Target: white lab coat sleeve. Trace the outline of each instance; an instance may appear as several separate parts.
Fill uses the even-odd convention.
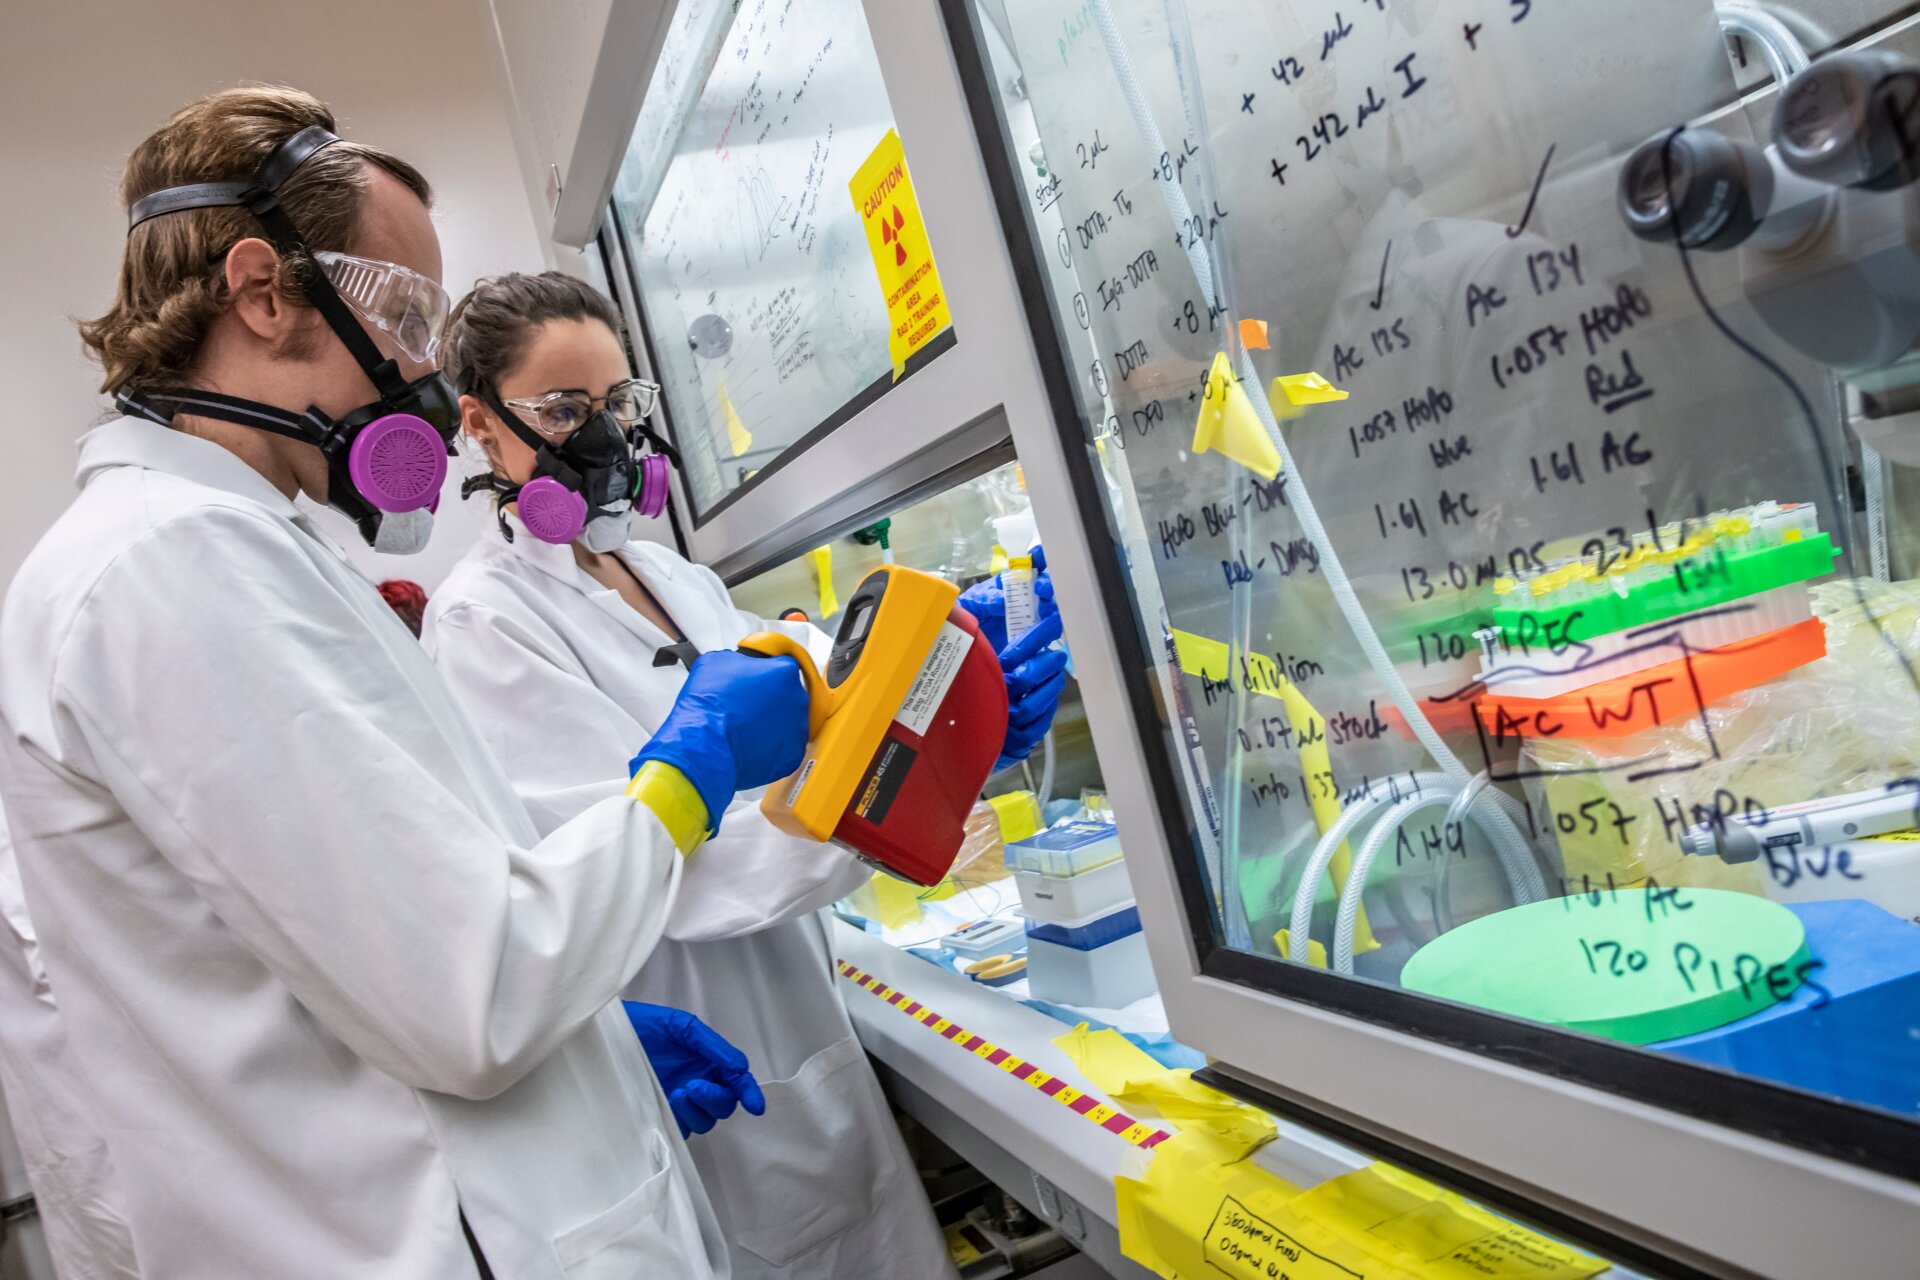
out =
[[[482,603],[460,602],[438,615],[428,635],[428,650],[466,712],[502,765],[542,835],[550,833],[606,797],[623,794],[629,779],[627,765],[651,734],[616,701],[595,686],[560,638],[539,618],[517,618]]]
[[[542,832],[552,831],[604,797],[625,792],[628,763],[651,735],[614,699],[595,685],[541,620],[516,620],[487,605],[461,602],[437,616],[431,647],[432,656],[503,765]],[[867,875],[857,860],[835,847],[782,834],[759,813],[757,793],[734,798],[716,834],[688,857],[665,933],[681,941],[704,941],[745,935],[828,906],[862,884]],[[661,681],[681,681],[684,670],[677,665],[657,669]],[[636,662],[650,660],[636,645]]]
[[[829,906],[862,885],[871,873],[867,866],[837,846],[790,835],[775,828],[759,810],[759,791],[735,797],[718,832],[689,857],[681,890],[665,932],[677,941],[708,941],[742,936]]]
[[[661,936],[683,863],[658,818],[624,797],[606,799],[539,842],[514,808],[490,825],[471,789],[487,777],[443,777],[447,736],[472,732],[447,701],[424,654],[414,671],[368,633],[369,620],[318,575],[300,543],[264,517],[232,508],[203,508],[148,531],[108,568],[63,643],[53,682],[54,713],[135,823],[221,919],[317,1020],[371,1065],[412,1086],[479,1100],[504,1091],[619,995]],[[206,679],[168,679],[169,671],[218,672],[215,697]],[[524,848],[497,826],[525,827]]]

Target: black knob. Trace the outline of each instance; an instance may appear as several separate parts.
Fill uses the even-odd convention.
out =
[[[1826,55],[1793,78],[1782,93],[1775,109],[1774,134],[1782,160],[1799,174],[1836,185],[1886,191],[1908,184],[1920,175],[1920,65],[1888,50],[1857,50]]]
[[[1670,242],[1677,239],[1688,249],[1725,250],[1744,242],[1760,224],[1772,195],[1772,173],[1764,152],[1752,144],[1736,141],[1710,130],[1694,129],[1678,133],[1664,132],[1646,140],[1632,152],[1621,169],[1617,199],[1623,219],[1634,234],[1649,241]]]

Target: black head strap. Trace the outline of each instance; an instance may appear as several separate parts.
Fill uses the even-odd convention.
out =
[[[537,453],[557,453],[550,442],[536,432],[514,411],[507,406],[493,387],[487,383],[482,383],[478,388],[479,397],[519,440]],[[560,461],[556,455],[552,461]]]
[[[234,423],[262,430],[326,448],[335,443],[336,425],[316,408],[311,408],[303,415],[215,392],[195,389],[169,390],[121,389],[114,398],[122,412],[162,425],[170,425],[177,414],[182,413]]]
[[[277,193],[307,159],[342,140],[321,125],[302,128],[279,144],[263,163],[251,182],[214,182],[164,189],[136,199],[129,211],[129,230],[156,216],[197,208],[243,206],[249,209],[283,258],[307,258],[309,274],[302,284],[305,294],[365,371],[383,397],[400,397],[407,387],[396,362],[383,356],[315,261],[299,231],[282,206]]]
[[[309,126],[288,137],[270,154],[253,180],[200,183],[164,189],[150,193],[136,200],[129,209],[129,231],[151,218],[189,209],[248,205],[253,192],[274,193],[289,180],[296,169],[318,151],[341,140],[322,126]]]
[[[517,499],[523,486],[499,476],[490,471],[470,476],[462,482],[462,501],[478,493],[491,492],[496,496],[495,509],[499,529],[505,541],[510,543],[515,540],[513,532],[507,520],[506,507]]]

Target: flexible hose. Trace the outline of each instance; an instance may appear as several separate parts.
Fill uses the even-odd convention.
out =
[[[1355,859],[1339,898],[1332,963],[1335,973],[1352,974],[1357,919],[1373,861],[1400,825],[1418,809],[1448,799],[1449,779],[1436,794],[1411,797],[1383,814]],[[1496,788],[1489,788],[1490,774],[1483,769],[1464,787],[1453,793],[1441,831],[1443,841],[1435,891],[1435,923],[1441,933],[1453,928],[1450,908],[1446,907],[1448,870],[1451,862],[1445,847],[1446,832],[1469,823],[1482,826],[1471,811],[1483,792],[1516,824],[1523,819],[1517,802]],[[1530,859],[1520,867],[1502,862],[1515,903],[1537,902],[1546,896],[1544,883],[1528,879],[1528,872],[1537,877],[1537,868]]]
[[[1406,820],[1418,811],[1449,802],[1454,798],[1441,792],[1405,798],[1388,808],[1371,830],[1355,858],[1338,902],[1331,967],[1335,973],[1352,976],[1355,925],[1364,888],[1375,858]]]
[[[1392,662],[1356,594],[1304,482],[1294,484],[1288,497],[1304,534],[1320,555],[1320,570],[1370,666],[1423,747],[1446,778],[1450,795],[1465,787],[1472,775],[1439,735]],[[1095,21],[1137,130],[1154,158],[1168,153],[1113,14],[1111,0],[1094,0]],[[1209,311],[1232,316],[1233,307],[1222,307],[1203,235],[1193,233],[1193,214],[1185,193],[1166,165],[1155,170],[1157,188],[1177,228],[1187,228],[1185,253]],[[1496,804],[1474,823],[1485,832],[1513,882],[1539,888],[1533,900],[1546,895],[1532,851],[1504,808]],[[1296,900],[1290,949],[1296,959],[1305,960],[1307,932],[1299,920],[1303,898],[1309,925],[1313,892],[1345,833],[1378,803],[1368,790],[1368,799],[1350,807],[1322,838]],[[1247,397],[1281,457],[1283,472],[1300,476],[1294,458],[1264,396]],[[1184,104],[1199,138],[1207,138],[1203,118],[1190,99],[1185,76],[1180,77]],[[1169,20],[1181,25],[1180,39],[1192,46],[1183,3],[1169,0]],[[1245,350],[1239,351],[1238,376],[1243,383],[1258,385],[1258,374]],[[1328,839],[1338,829],[1341,839]]]
[[[1044,819],[1046,806],[1053,798],[1056,762],[1055,738],[1053,730],[1049,729],[1043,740],[1043,763],[1041,777],[1038,786],[1038,802]]]
[[[1782,20],[1770,12],[1741,0],[1723,0],[1716,9],[1721,31],[1753,39],[1759,46],[1777,85],[1782,86],[1794,75],[1808,66],[1809,58],[1799,38]]]
[[[1304,963],[1308,960],[1311,921],[1317,888],[1326,875],[1335,853],[1351,832],[1372,810],[1379,800],[1375,789],[1386,788],[1390,797],[1399,775],[1393,779],[1370,783],[1365,787],[1361,800],[1347,806],[1339,817],[1323,834],[1314,847],[1295,894],[1289,925],[1289,959]],[[1415,772],[1410,778],[1420,795],[1424,795],[1447,784],[1448,776],[1437,771]],[[1355,879],[1350,874],[1349,885]]]
[[[1883,582],[1890,580],[1885,510],[1886,462],[1874,447],[1862,440],[1860,444],[1869,538],[1871,571],[1874,578]]]

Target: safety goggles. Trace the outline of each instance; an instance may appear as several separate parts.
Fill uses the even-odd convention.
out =
[[[554,442],[564,441],[585,424],[598,406],[604,405],[622,428],[630,429],[652,415],[660,390],[657,384],[641,379],[630,379],[613,387],[603,396],[596,397],[577,389],[551,391],[540,396],[520,398],[504,401],[507,406],[531,416],[533,428]]]
[[[331,284],[358,316],[388,335],[399,349],[415,362],[430,363],[435,357],[450,308],[449,295],[440,284],[412,270],[393,263],[331,251],[318,251],[313,254]]]

